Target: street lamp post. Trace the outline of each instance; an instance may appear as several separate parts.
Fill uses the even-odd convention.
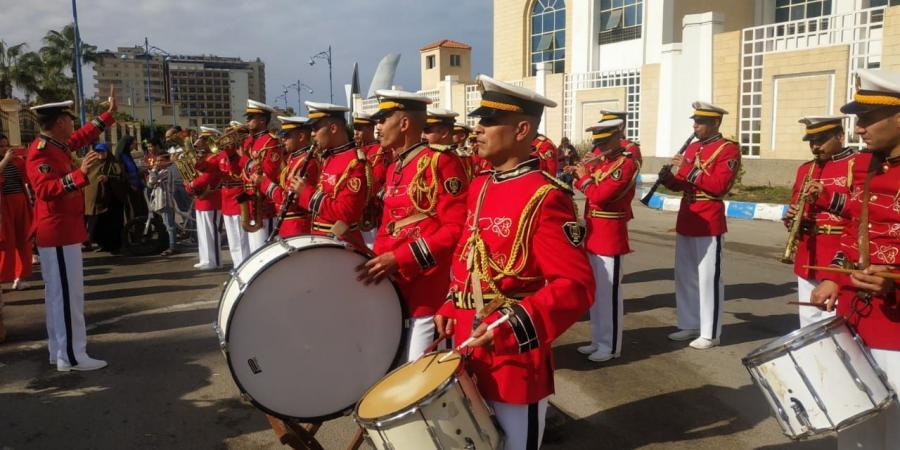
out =
[[[72,0],[73,24],[75,43],[75,52],[74,56],[76,69],[75,73],[77,86],[77,98],[79,105],[81,125],[82,125],[86,122],[84,100],[83,83],[81,63],[81,45],[80,34],[78,24],[76,0]]]
[[[306,89],[309,94],[313,94],[314,93],[313,89],[304,83],[299,80],[295,81],[297,82],[290,84],[292,85],[285,86],[285,89],[295,88],[297,92],[298,98],[298,107],[297,114],[301,114],[302,108],[301,93],[302,89]],[[287,99],[284,100],[287,102]]]
[[[323,51],[316,54],[309,58],[309,65],[311,66],[315,65],[315,59],[323,59],[327,62],[329,70],[329,80],[330,102],[333,103],[333,92],[332,69],[332,49],[329,44],[327,51]]]
[[[148,38],[145,37],[144,52],[143,56],[145,60],[146,72],[147,102],[148,100],[148,117],[150,128],[150,138],[153,139],[154,135],[152,107],[151,81],[150,66],[149,62],[152,56],[150,52],[153,51],[166,57],[166,61],[169,61],[171,55],[166,51],[154,46],[150,46]],[[175,124],[174,111],[174,101],[173,104],[173,124]]]

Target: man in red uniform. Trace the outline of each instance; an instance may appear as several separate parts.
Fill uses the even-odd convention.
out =
[[[403,91],[376,90],[380,105],[373,117],[380,125],[382,146],[394,154],[395,160],[389,167],[383,198],[383,213],[373,249],[377,256],[360,268],[360,279],[367,283],[378,282],[388,276],[393,277],[399,286],[411,318],[404,351],[408,362],[417,359],[435,339],[433,316],[445,299],[448,290],[451,259],[465,220],[465,203],[468,181],[461,162],[447,145],[434,146],[422,141],[423,132],[429,136],[429,128],[435,124],[430,112],[426,115],[426,106],[432,102],[428,97]],[[449,128],[445,125],[445,140],[449,140]]]
[[[737,144],[722,137],[719,128],[725,110],[705,102],[694,102],[693,127],[697,140],[688,146],[684,155],[676,155],[672,161],[674,173],[668,172],[661,173],[661,183],[671,190],[683,192],[676,227],[676,252],[675,271],[676,299],[679,331],[669,334],[669,339],[677,341],[692,340],[690,346],[699,350],[719,345],[724,302],[724,287],[721,264],[723,237],[727,229],[723,199],[730,189],[740,168],[741,154]]]
[[[210,154],[209,143],[221,134],[217,129],[209,127],[201,126],[199,138],[193,144],[197,154],[196,169],[198,176],[189,182],[185,181],[185,188],[187,192],[195,197],[194,206],[196,215],[199,261],[194,267],[201,270],[213,270],[221,268],[218,226],[220,216],[221,202],[220,184],[222,179],[222,175],[219,168],[217,155]]]
[[[248,234],[241,225],[241,205],[239,200],[244,192],[240,162],[240,155],[236,146],[226,145],[217,153],[215,160],[222,178],[220,191],[223,222],[233,267],[237,268],[250,253]],[[238,122],[232,121],[226,133],[238,132],[244,125]]]
[[[7,162],[2,169],[2,191],[0,203],[0,234],[0,283],[12,282],[12,290],[23,290],[29,287],[27,280],[32,274],[32,243],[30,235],[32,224],[32,207],[28,194],[28,181],[26,177],[25,162],[27,152],[24,147],[10,148],[8,138],[0,133],[0,154]]]
[[[480,391],[491,405],[506,436],[506,449],[537,449],[541,442],[548,397],[553,393],[553,373],[552,342],[584,314],[591,306],[595,285],[589,262],[581,244],[585,229],[578,221],[572,192],[540,169],[540,161],[529,154],[545,106],[555,107],[554,102],[531,91],[480,75],[477,81],[484,91],[480,107],[470,114],[481,118],[476,130],[480,152],[492,165],[494,171],[477,176],[470,187],[467,203],[468,217],[451,268],[450,298],[441,308],[434,320],[440,333],[450,334],[458,344],[471,335],[477,338],[465,353],[470,356],[468,367],[474,374]],[[491,331],[486,331],[487,325],[506,315],[510,320]]]
[[[374,245],[374,241],[382,212],[381,197],[381,192],[386,179],[387,167],[392,161],[393,156],[391,152],[383,148],[376,138],[375,133],[376,124],[369,113],[362,112],[354,112],[353,117],[353,123],[354,141],[357,147],[365,153],[370,171],[369,182],[370,199],[365,208],[361,227],[366,245],[370,248]]]
[[[263,174],[260,178],[260,188],[274,203],[280,216],[284,212],[283,220],[278,231],[280,237],[284,238],[311,233],[311,217],[308,209],[295,201],[288,202],[290,180],[298,176],[308,179],[316,180],[318,172],[318,165],[312,148],[311,129],[308,124],[308,118],[300,116],[277,116],[282,123],[283,145],[286,153],[285,162],[277,180],[273,180]],[[286,213],[281,210],[287,208]]]
[[[800,123],[805,125],[806,132],[803,140],[808,141],[815,159],[803,164],[798,168],[790,207],[785,217],[785,225],[790,226],[799,209],[797,203],[801,188],[808,178],[810,185],[815,184],[817,192],[825,192],[830,196],[836,193],[848,193],[852,183],[853,157],[855,153],[852,148],[844,147],[844,131],[842,123],[846,116],[812,116],[801,119]],[[812,291],[825,275],[805,268],[804,265],[827,266],[838,249],[841,235],[847,220],[826,208],[821,208],[812,203],[812,195],[807,198],[807,206],[802,215],[793,267],[798,281],[798,297],[800,301],[808,302]],[[831,312],[800,305],[799,310],[799,322],[802,327],[833,316]]]
[[[626,134],[628,115],[627,111],[611,110],[601,110],[601,121],[617,119],[623,120],[620,126],[621,133],[620,144],[626,151],[630,153],[635,160],[640,164],[642,163],[642,156],[639,146],[625,137]]]
[[[422,133],[422,139],[426,141],[433,149],[438,146],[443,150],[455,150],[454,143],[454,132],[455,118],[459,115],[456,112],[440,108],[427,108],[427,122]]]
[[[312,234],[331,236],[344,240],[362,250],[367,249],[361,234],[360,225],[365,207],[370,197],[366,155],[348,139],[345,115],[350,108],[332,104],[306,101],[314,139],[320,153],[320,170],[317,182],[308,182],[296,176],[292,179],[291,187],[298,195],[298,203],[312,212]]]
[[[811,300],[831,310],[837,307],[837,314],[846,318],[869,349],[876,362],[895,391],[900,389],[900,299],[896,281],[877,275],[882,272],[897,274],[900,261],[900,149],[900,74],[881,71],[859,70],[854,101],[841,107],[841,113],[857,115],[855,133],[866,143],[867,151],[854,156],[852,187],[849,194],[838,192],[821,194],[815,203],[820,207],[827,207],[849,218],[833,263],[858,270],[849,275],[831,273],[813,291]],[[900,406],[895,402],[876,416],[838,433],[838,449],[900,449]]]
[[[635,182],[641,165],[618,144],[622,136],[621,119],[610,119],[596,124],[585,131],[592,133],[593,149],[588,161],[575,166],[575,187],[583,192],[587,199],[585,218],[587,225],[587,238],[585,244],[591,264],[596,284],[593,304],[590,311],[591,329],[591,343],[576,349],[587,356],[590,361],[601,362],[621,356],[623,323],[622,260],[624,254],[630,253],[627,225],[633,216],[631,206],[635,193]]]
[[[248,230],[249,249],[251,254],[264,245],[272,230],[272,219],[275,213],[274,203],[262,193],[252,180],[254,174],[258,180],[264,174],[270,179],[278,179],[282,167],[283,150],[275,132],[268,130],[275,109],[263,103],[248,99],[248,105],[246,110],[247,124],[250,135],[243,141],[242,154],[240,160],[245,191],[249,198],[248,203],[252,226],[257,227],[255,231]]]
[[[536,157],[540,160],[541,168],[544,171],[555,177],[557,176],[558,164],[558,151],[554,143],[548,138],[542,134],[537,134],[532,143],[532,151],[531,156]]]
[[[84,222],[84,201],[80,189],[88,183],[85,173],[99,161],[96,153],[92,151],[85,156],[79,167],[74,167],[71,152],[96,140],[106,128],[114,123],[113,113],[117,110],[114,92],[110,91],[109,110],[74,132],[74,115],[70,109],[72,101],[42,105],[31,108],[40,127],[40,134],[29,147],[26,162],[26,173],[36,193],[34,231],[41,263],[41,270],[45,285],[45,298],[50,360],[61,371],[77,370],[84,371],[100,369],[108,364],[104,361],[88,357],[86,350],[86,339],[81,244],[88,238]]]

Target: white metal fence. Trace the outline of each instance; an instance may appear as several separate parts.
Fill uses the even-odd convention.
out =
[[[743,29],[741,37],[741,53],[739,131],[739,138],[743,154],[750,157],[760,156],[762,120],[762,106],[763,56],[767,54],[839,45],[850,45],[847,86],[844,87],[848,101],[853,95],[855,74],[858,69],[872,69],[880,67],[881,57],[884,7],[859,10],[852,13],[786,22]],[[849,130],[853,128],[848,126],[848,143],[850,137]]]
[[[580,142],[583,130],[575,129],[576,106],[577,91],[600,88],[623,87],[626,89],[626,101],[625,108],[628,114],[628,119],[626,125],[626,137],[630,140],[637,140],[638,136],[640,116],[640,82],[641,72],[639,68],[612,71],[601,71],[567,74],[565,78],[564,100],[563,135],[568,137],[574,142]]]

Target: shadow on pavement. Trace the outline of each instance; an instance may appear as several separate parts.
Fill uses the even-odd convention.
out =
[[[756,387],[748,384],[737,389],[711,385],[654,396],[612,408],[583,419],[568,421],[557,430],[562,440],[544,445],[543,450],[603,450],[635,449],[652,444],[661,444],[700,439],[715,436],[726,436],[752,428],[769,416],[768,407]],[[740,416],[736,411],[740,407]]]
[[[111,342],[94,333],[89,349],[92,355],[109,360],[111,366],[100,371],[60,373],[47,366],[45,348],[19,352],[0,376],[0,385],[25,384],[24,393],[0,393],[0,402],[8,412],[0,421],[0,445],[11,448],[50,448],[93,449],[102,448],[169,449],[223,448],[226,439],[268,429],[264,415],[251,406],[242,403],[228,373],[214,373],[206,366],[212,358],[219,358],[216,341],[211,331],[209,337],[195,338],[196,330],[185,329],[159,337],[148,337]],[[210,309],[147,315],[124,321],[109,329],[119,333],[139,333],[145,331],[172,330],[208,321]]]

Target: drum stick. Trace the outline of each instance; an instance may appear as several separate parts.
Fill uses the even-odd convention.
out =
[[[507,322],[510,318],[512,314],[506,314],[496,321],[492,323],[487,327],[486,332],[493,330],[503,323]],[[454,350],[458,352],[464,348],[468,346],[477,339],[477,337],[471,336],[459,345],[459,346]],[[451,351],[446,354],[438,360],[438,363],[444,362],[447,359],[454,353]]]
[[[788,301],[787,304],[790,305],[809,306],[816,307],[822,309],[824,309],[825,305],[823,303],[822,305],[810,302],[794,301]]]
[[[826,272],[841,273],[845,274],[862,273],[862,270],[847,269],[839,267],[825,266],[818,266],[804,265],[803,268],[811,270]],[[900,273],[886,272],[876,272],[870,275],[893,280],[900,280]]]
[[[423,356],[435,350],[439,344],[446,340],[449,336],[448,335],[444,335],[435,341],[423,352],[422,356]]]

